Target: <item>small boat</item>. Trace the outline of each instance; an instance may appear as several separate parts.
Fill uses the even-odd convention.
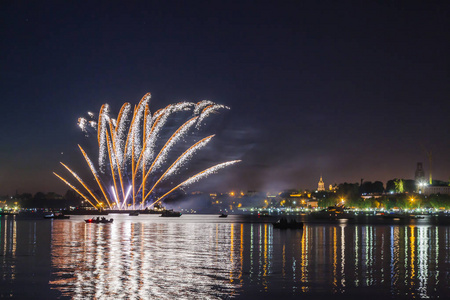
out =
[[[172,210],[167,210],[163,211],[160,217],[180,217],[182,215],[181,212],[177,212]]]
[[[100,224],[101,222],[101,224],[112,223],[113,221],[113,219],[112,218],[108,220],[106,218],[102,217],[101,220],[98,216],[97,218],[87,219],[85,219],[85,222],[88,223]]]
[[[274,228],[279,229],[303,229],[303,222],[298,222],[294,219],[290,221],[289,221],[285,218],[281,218],[281,219],[274,223],[272,223]]]
[[[46,214],[45,213],[44,218],[49,219],[70,219],[70,216],[67,216],[61,213],[49,213],[51,214]]]
[[[68,215],[108,215],[109,211],[100,210],[94,209],[76,209],[72,210],[67,210],[65,213]]]
[[[130,211],[129,216],[139,216],[139,212],[137,211],[133,211],[135,212],[131,212]]]
[[[225,214],[222,214],[218,217],[223,218],[225,218],[229,215]]]
[[[330,220],[348,219],[352,219],[355,217],[346,211],[344,206],[331,206],[327,208],[316,212],[312,212],[311,215],[312,216],[317,219]]]
[[[388,213],[383,215],[383,219],[409,219],[410,217],[411,216],[401,213]]]
[[[258,212],[258,218],[263,218],[270,217],[270,212],[268,211],[260,211],[262,212]]]
[[[0,211],[0,216],[7,215],[18,215],[19,213],[15,211]]]

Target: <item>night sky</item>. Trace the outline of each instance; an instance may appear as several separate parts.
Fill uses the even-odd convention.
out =
[[[64,193],[68,188],[51,173],[55,171],[66,175],[59,163],[64,162],[78,171],[87,167],[79,163],[81,155],[76,144],[90,145],[77,126],[77,118],[89,111],[98,112],[102,103],[109,103],[116,115],[124,102],[137,103],[146,92],[152,93],[151,107],[153,111],[182,100],[197,102],[205,98],[232,108],[216,120],[215,152],[205,154],[208,158],[217,157],[217,163],[229,159],[242,159],[242,163],[230,167],[194,186],[190,190],[275,190],[287,188],[316,188],[321,174],[326,184],[380,180],[384,182],[394,178],[414,178],[416,163],[422,161],[428,173],[426,151],[433,152],[433,179],[448,180],[450,175],[449,139],[450,85],[450,6],[448,1],[198,1],[173,2],[169,1],[7,1],[0,1],[0,88],[2,117],[0,121],[0,194],[44,191]]]

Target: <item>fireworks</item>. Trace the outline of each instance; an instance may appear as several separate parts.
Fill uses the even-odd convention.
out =
[[[87,192],[83,192],[58,174],[53,173],[94,207],[100,207],[105,204],[111,209],[132,209],[149,207],[163,200],[170,194],[180,188],[186,187],[203,178],[239,161],[237,160],[221,163],[206,169],[184,180],[176,178],[180,183],[167,186],[167,179],[181,173],[181,169],[187,166],[194,154],[209,143],[214,135],[196,139],[202,126],[210,115],[228,107],[206,100],[197,103],[183,102],[172,104],[157,111],[152,115],[149,108],[150,94],[146,94],[134,109],[128,102],[123,105],[116,119],[111,116],[109,105],[105,103],[100,109],[98,120],[94,120],[94,113],[88,112],[88,118],[82,117],[78,119],[78,126],[89,136],[90,131],[97,131],[98,149],[98,164],[97,168],[80,145],[79,147],[95,180],[96,186],[92,190],[73,170],[61,163]],[[92,191],[99,190],[98,194]]]

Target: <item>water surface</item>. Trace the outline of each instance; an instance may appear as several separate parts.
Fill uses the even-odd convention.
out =
[[[450,293],[450,231],[448,226],[436,226],[423,222],[419,224],[391,224],[305,223],[304,230],[275,230],[268,220],[239,216],[220,218],[216,215],[184,215],[179,218],[161,218],[156,215],[141,215],[137,217],[111,215],[115,220],[113,224],[85,224],[82,216],[73,216],[68,220],[23,219],[12,216],[1,216],[1,230],[0,257],[2,261],[0,297],[47,299],[65,298],[88,299],[266,299],[283,297],[287,299],[372,298],[446,298]]]

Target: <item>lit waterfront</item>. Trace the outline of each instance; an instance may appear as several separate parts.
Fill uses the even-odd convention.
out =
[[[163,219],[155,215],[132,217],[114,214],[114,224],[84,224],[82,216],[74,216],[69,220],[16,220],[13,216],[1,217],[1,231],[2,287],[2,297],[29,298],[51,298],[64,297],[80,299],[93,298],[221,299],[233,297],[243,299],[282,296],[293,299],[298,296],[316,298],[334,296],[352,297],[369,295],[376,296],[417,298],[442,297],[449,294],[450,248],[450,228],[446,226],[435,226],[424,223],[404,225],[330,224],[306,223],[303,231],[275,231],[270,223],[261,223],[261,219],[237,216],[220,219],[215,215],[187,215],[174,219]]]

